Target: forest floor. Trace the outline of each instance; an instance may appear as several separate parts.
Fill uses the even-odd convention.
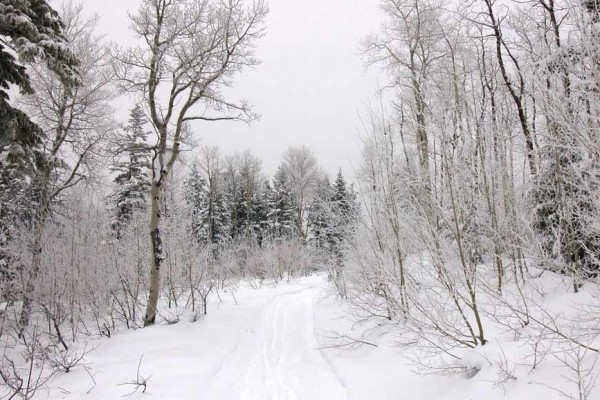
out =
[[[84,365],[76,367],[72,372],[58,376],[49,382],[49,389],[38,394],[39,398],[58,399],[117,399],[121,397],[151,399],[256,400],[440,400],[561,398],[559,394],[540,385],[532,385],[532,377],[525,377],[508,388],[494,388],[494,376],[482,372],[475,377],[424,375],[414,373],[409,359],[414,359],[417,350],[399,349],[392,335],[383,334],[373,326],[364,344],[348,342],[346,335],[356,337],[355,325],[347,318],[344,304],[331,295],[326,276],[317,275],[274,286],[266,285],[257,289],[242,285],[234,296],[221,293],[221,300],[212,297],[207,315],[194,322],[188,317],[173,325],[157,325],[149,328],[121,332],[108,339],[87,342],[86,349],[94,349],[86,355]],[[145,393],[130,382],[136,380],[138,366],[140,379],[148,379]],[[549,371],[556,375],[561,371]]]

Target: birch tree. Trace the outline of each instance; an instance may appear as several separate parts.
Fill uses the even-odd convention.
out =
[[[122,89],[141,98],[156,135],[156,145],[154,150],[151,192],[151,214],[150,233],[152,246],[151,285],[144,325],[151,325],[155,322],[156,310],[160,289],[160,268],[163,257],[160,228],[162,189],[179,155],[186,131],[185,126],[192,121],[238,120],[251,121],[257,117],[245,101],[237,103],[226,100],[222,90],[231,85],[233,76],[245,67],[259,64],[254,52],[257,39],[263,36],[268,8],[265,2],[257,0],[248,5],[239,0],[202,0],[198,1],[144,0],[136,13],[130,15],[133,30],[141,44],[126,49],[116,48],[114,54],[116,61],[115,67]]]

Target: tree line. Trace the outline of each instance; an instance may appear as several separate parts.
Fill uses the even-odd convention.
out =
[[[172,196],[162,209],[163,216],[185,216],[185,224],[197,245],[213,247],[215,251],[234,242],[244,242],[251,246],[261,247],[267,243],[294,239],[313,248],[341,254],[339,248],[350,234],[359,214],[359,207],[353,185],[347,183],[340,168],[333,185],[326,173],[319,167],[317,159],[307,146],[290,147],[283,155],[283,159],[272,178],[267,178],[261,170],[261,160],[249,150],[223,157],[215,146],[202,146],[184,160],[177,177],[173,176],[166,191]],[[152,162],[152,149],[147,143],[147,124],[140,107],[136,106],[131,110],[128,124],[122,128],[119,144],[122,153],[115,156],[110,168],[114,175],[113,190],[106,198],[111,218],[111,227],[119,239],[134,217],[140,218],[147,214]]]

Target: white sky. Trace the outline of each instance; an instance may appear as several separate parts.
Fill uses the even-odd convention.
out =
[[[358,53],[358,43],[366,34],[376,31],[380,22],[378,0],[269,0],[270,12],[267,22],[267,36],[258,42],[257,56],[263,61],[261,65],[245,71],[236,78],[231,100],[247,99],[263,117],[249,127],[243,123],[224,122],[200,123],[194,126],[194,131],[201,144],[217,144],[224,155],[248,148],[262,159],[264,172],[270,175],[280,162],[282,153],[291,145],[305,144],[313,150],[325,170],[332,176],[340,166],[348,177],[353,176],[352,168],[358,164],[360,153],[357,134],[360,130],[359,114],[377,89],[377,71],[366,71]],[[139,0],[88,0],[83,3],[87,12],[101,15],[100,27],[109,40],[124,43],[131,37],[127,10],[136,11]]]

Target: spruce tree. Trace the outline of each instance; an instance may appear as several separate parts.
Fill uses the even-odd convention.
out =
[[[315,197],[312,202],[309,208],[308,219],[308,234],[309,232],[308,243],[313,247],[319,249],[325,250],[329,247],[330,214],[331,210],[330,203],[332,187],[327,176],[324,176],[318,183]]]
[[[237,197],[233,199],[232,206],[232,213],[235,217],[232,227],[234,237],[249,237],[251,226],[251,206],[245,185],[240,184],[237,193]]]
[[[235,239],[239,231],[240,221],[239,223],[240,218],[239,214],[241,197],[239,193],[240,186],[237,168],[235,165],[230,165],[226,173],[226,180],[224,198],[223,197],[224,204],[229,213],[228,217],[230,229],[229,236],[233,239]]]
[[[64,27],[57,12],[50,7],[45,0],[5,0],[0,5],[0,168],[1,173],[0,180],[4,203],[15,196],[29,196],[28,186],[35,183],[35,173],[47,165],[41,146],[43,132],[24,112],[10,104],[10,88],[16,86],[22,94],[33,94],[33,89],[24,63],[34,62],[44,58],[49,69],[56,74],[69,89],[78,83],[77,65],[78,61],[69,47],[63,32]],[[18,62],[9,46],[17,51]]]
[[[356,202],[356,197],[353,191],[347,184],[340,169],[338,173],[332,189],[332,195],[330,201],[330,213],[328,227],[327,238],[329,243],[328,246],[338,265],[341,265],[343,261],[343,247],[345,242],[354,231],[354,227],[357,216],[358,210]]]
[[[248,241],[257,239],[256,225],[260,223],[256,219],[261,212],[256,208],[260,208],[260,182],[258,177],[260,176],[260,160],[249,151],[245,151],[229,159],[226,173],[228,196],[231,215],[232,238],[239,238]]]
[[[193,163],[189,174],[184,183],[184,199],[189,219],[191,233],[198,243],[206,243],[207,237],[204,222],[205,211],[208,201],[207,202],[208,193],[205,180],[200,173],[197,163]]]
[[[271,189],[270,184],[267,180],[263,185],[260,191],[254,194],[251,200],[251,234],[260,248],[264,240],[268,233],[268,223],[269,201],[269,197]]]
[[[207,170],[205,165],[202,169],[206,175],[202,176],[199,170],[193,166],[192,171],[188,180],[188,188],[189,208],[193,210],[192,221],[194,228],[193,230],[200,244],[207,245],[217,246],[222,244],[230,239],[232,230],[231,225],[231,213],[227,197],[222,188],[221,181],[223,176],[217,167],[214,171]],[[215,248],[215,257],[217,253]]]
[[[119,146],[124,152],[124,157],[112,165],[110,170],[117,175],[114,180],[116,188],[109,198],[113,211],[113,220],[112,225],[117,233],[117,238],[121,236],[121,231],[129,222],[136,210],[144,210],[147,206],[147,200],[150,186],[149,173],[151,166],[151,152],[146,142],[148,133],[144,130],[145,118],[139,105],[131,110],[129,121],[120,140]]]
[[[69,47],[63,32],[64,27],[57,12],[49,6],[45,0],[5,0],[0,3],[0,205],[0,275],[4,275],[10,262],[4,249],[11,236],[11,232],[14,226],[33,221],[38,208],[39,189],[37,183],[37,177],[40,171],[49,171],[52,160],[48,160],[41,147],[43,139],[43,130],[32,121],[26,113],[11,104],[11,90],[16,87],[22,95],[32,94],[33,90],[25,64],[44,60],[51,71],[56,74],[68,89],[80,83],[77,71],[78,60]]]
[[[293,237],[296,233],[296,210],[286,174],[283,168],[279,167],[275,175],[269,199],[267,216],[268,224],[268,236],[273,239],[285,237]]]
[[[230,219],[230,212],[228,209],[226,199],[219,189],[212,191],[208,191],[203,198],[203,204],[200,213],[200,236],[204,244],[220,245],[228,241],[231,237],[230,233],[232,231]]]

